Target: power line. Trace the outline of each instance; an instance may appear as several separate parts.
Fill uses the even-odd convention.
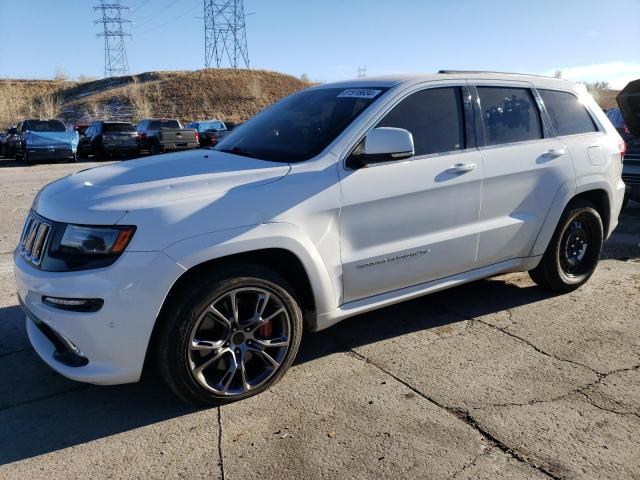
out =
[[[108,77],[129,74],[129,68],[124,39],[132,36],[124,30],[123,26],[128,23],[131,23],[130,20],[123,18],[123,12],[129,13],[129,8],[120,4],[120,0],[100,0],[100,5],[93,7],[94,11],[101,11],[101,19],[94,20],[94,24],[103,24],[103,32],[97,34],[97,37],[104,37],[104,57],[105,61],[104,72],[105,77]]]
[[[247,44],[244,5],[243,0],[204,0],[205,60],[205,67],[212,67],[214,63],[217,68],[227,64],[233,68],[238,68],[240,63],[244,63],[245,67],[249,69],[249,58]]]

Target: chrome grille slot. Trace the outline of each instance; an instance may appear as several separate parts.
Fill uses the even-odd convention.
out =
[[[44,245],[46,242],[50,228],[49,224],[41,223],[38,229],[33,245],[31,253],[31,262],[37,265],[40,264],[42,254]]]
[[[32,220],[28,233],[23,243],[24,254],[25,258],[30,259],[32,249],[40,222],[37,218]]]
[[[39,266],[46,248],[48,238],[51,231],[51,225],[32,213],[27,218],[21,237],[19,245],[19,253],[29,262],[36,266]]]

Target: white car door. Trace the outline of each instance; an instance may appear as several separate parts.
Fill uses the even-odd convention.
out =
[[[408,160],[383,163],[356,169],[341,168],[341,204],[340,227],[343,274],[344,302],[356,300],[469,270],[475,266],[482,181],[482,166],[481,157],[475,145],[470,98],[467,86],[439,84],[428,88],[422,86],[403,93],[393,106],[378,114],[379,121],[371,126],[404,128],[412,133],[415,146],[415,156]]]
[[[574,174],[570,155],[563,142],[553,136],[547,120],[543,115],[537,95],[529,83],[474,81],[477,111],[484,137],[484,145],[480,146],[484,169],[482,200],[482,210],[480,216],[481,229],[478,251],[478,266],[484,266],[515,258],[528,256],[556,194],[565,182],[574,182]]]

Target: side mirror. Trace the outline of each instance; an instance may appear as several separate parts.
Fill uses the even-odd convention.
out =
[[[414,156],[414,144],[412,134],[405,129],[389,127],[380,127],[369,131],[359,146],[354,150],[349,159],[349,166],[357,168],[372,164],[406,159]]]

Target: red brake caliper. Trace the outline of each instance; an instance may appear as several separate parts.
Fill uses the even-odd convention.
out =
[[[271,322],[272,321],[269,321],[257,329],[257,333],[259,337],[266,339],[271,338],[273,333],[273,326]]]

